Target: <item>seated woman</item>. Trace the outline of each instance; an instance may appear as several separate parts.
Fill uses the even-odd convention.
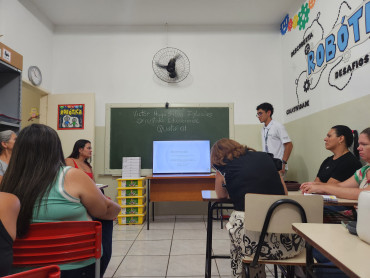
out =
[[[284,182],[280,176],[271,157],[267,153],[259,152],[242,145],[235,141],[230,139],[221,139],[214,144],[211,150],[211,162],[213,167],[216,171],[215,184],[215,188],[218,198],[230,198],[234,205],[234,209],[226,226],[228,230],[231,240],[231,259],[232,277],[242,277],[242,265],[241,258],[245,255],[251,256],[255,251],[255,247],[259,240],[259,232],[251,232],[244,233],[244,201],[246,193],[270,194],[279,195],[286,195],[287,191]],[[268,252],[260,257],[267,259],[285,259],[299,254],[304,249],[304,241],[296,234],[272,234],[267,236],[265,240]],[[250,269],[251,277],[265,277],[264,266],[254,269]],[[270,240],[274,238],[274,243]]]
[[[366,129],[362,131],[359,137],[358,144],[359,144],[358,149],[360,157],[367,163],[366,165],[356,171],[353,176],[346,180],[342,182],[334,184],[330,183],[325,184],[320,182],[307,182],[302,184],[300,188],[303,193],[310,193],[329,194],[334,195],[340,198],[343,198],[355,200],[358,199],[360,192],[366,190],[370,190],[369,183],[370,185],[370,164],[370,128],[366,128]]]
[[[8,193],[0,192],[0,252],[1,256],[0,265],[0,277],[2,277],[9,274],[13,260],[13,242],[16,237],[16,227],[17,219],[20,208],[20,204],[19,199],[14,195]]]
[[[1,185],[1,190],[16,195],[22,204],[17,223],[17,236],[21,237],[26,234],[31,223],[66,221],[90,221],[92,216],[102,219],[111,220],[117,216],[120,210],[120,206],[103,195],[92,180],[80,170],[65,166],[64,158],[60,140],[56,132],[50,127],[39,124],[32,124],[21,131],[14,146],[13,153],[8,168]],[[59,265],[62,271],[62,277],[94,277],[94,258],[78,262]]]
[[[91,164],[92,150],[91,142],[89,140],[81,139],[75,142],[72,152],[65,161],[67,166],[69,166],[80,169],[84,172],[95,182],[94,176]],[[113,224],[113,220],[104,220],[95,218],[92,220],[100,221],[102,224],[102,235],[103,253],[101,259],[101,269],[100,267],[101,276],[103,276],[107,268],[111,258],[112,252],[112,242]],[[105,193],[101,188],[103,194]]]
[[[65,161],[67,166],[72,166],[70,167],[78,168],[85,172],[93,181],[95,181],[93,173],[91,164],[90,164],[89,160],[91,160],[92,154],[92,149],[91,142],[87,140],[83,139],[80,139],[75,142],[72,152]]]
[[[336,125],[331,128],[327,134],[324,140],[326,149],[334,153],[333,155],[324,160],[320,167],[316,178],[313,182],[332,183],[330,184],[342,182],[346,180],[351,177],[356,170],[362,167],[362,166],[357,156],[357,159],[349,150],[353,142],[355,141],[354,147],[355,153],[358,157],[357,144],[357,132],[355,131],[353,136],[351,129],[346,126],[342,125]]]
[[[369,184],[370,184],[370,164],[370,127],[362,131],[359,137],[358,144],[359,145],[357,149],[361,158],[368,163],[364,166],[356,171],[353,176],[342,182],[338,183],[328,183],[326,184],[318,182],[306,182],[301,185],[301,191],[304,193],[315,193],[335,195],[340,198],[353,199],[357,199],[361,191],[370,190]],[[316,275],[318,277],[347,277],[344,273],[339,270],[322,268],[317,270]],[[314,249],[313,252],[315,258],[319,263],[323,263],[329,265],[333,265],[333,263],[319,252]]]
[[[12,152],[13,147],[17,136],[16,135],[13,131],[9,130],[5,130],[5,131],[0,132],[0,184],[7,168]]]

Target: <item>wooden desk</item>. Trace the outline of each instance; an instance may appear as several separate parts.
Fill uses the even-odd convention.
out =
[[[358,204],[358,200],[353,200],[340,198],[336,198],[338,199],[338,202],[325,202],[324,201],[325,205],[332,206],[353,206]],[[302,194],[301,191],[288,191],[288,195],[300,195]]]
[[[360,240],[358,236],[352,235],[347,231],[347,229],[340,224],[327,224],[305,223],[293,223],[293,229],[312,246],[320,251],[325,256],[344,272],[351,277],[370,277],[370,268],[368,264],[368,254],[370,254],[370,245]]]
[[[147,228],[149,231],[149,221],[150,219],[149,214],[150,202],[152,202],[152,206],[153,212],[152,211],[153,220],[154,222],[154,202],[177,201],[202,201],[201,190],[214,190],[215,182],[215,174],[200,174],[198,175],[156,175],[145,177],[148,181],[147,186],[147,202],[146,206],[147,220]]]
[[[325,205],[336,206],[353,206],[358,204],[358,200],[354,200],[338,198],[338,202],[325,202],[324,201]],[[213,190],[205,190],[207,191],[202,191],[202,197],[204,201],[225,201],[225,199],[221,200],[217,198],[216,192]],[[288,195],[290,196],[295,195],[300,195],[302,194],[301,191],[288,191]]]
[[[230,258],[230,255],[212,255],[212,244],[213,222],[214,219],[213,214],[213,210],[232,209],[234,208],[230,199],[224,198],[226,199],[221,199],[217,198],[216,192],[213,190],[202,190],[202,197],[203,201],[208,201],[207,229],[206,252],[205,274],[205,278],[211,278],[211,260],[217,258]]]

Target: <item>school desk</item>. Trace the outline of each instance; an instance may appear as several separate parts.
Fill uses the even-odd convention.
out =
[[[147,230],[149,230],[150,220],[150,201],[152,204],[152,219],[154,222],[154,202],[191,201],[202,201],[201,190],[214,190],[215,186],[215,174],[200,174],[188,175],[168,174],[166,175],[154,175],[146,177],[147,181],[147,201],[146,205],[147,223]]]

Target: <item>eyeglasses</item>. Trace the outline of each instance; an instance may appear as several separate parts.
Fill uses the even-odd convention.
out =
[[[258,112],[256,115],[256,117],[262,116],[263,114],[263,112]]]

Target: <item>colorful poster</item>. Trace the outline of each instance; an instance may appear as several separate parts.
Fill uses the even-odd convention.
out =
[[[80,129],[84,129],[84,111],[85,105],[83,104],[64,104],[62,105],[58,105],[58,130],[67,130]]]

